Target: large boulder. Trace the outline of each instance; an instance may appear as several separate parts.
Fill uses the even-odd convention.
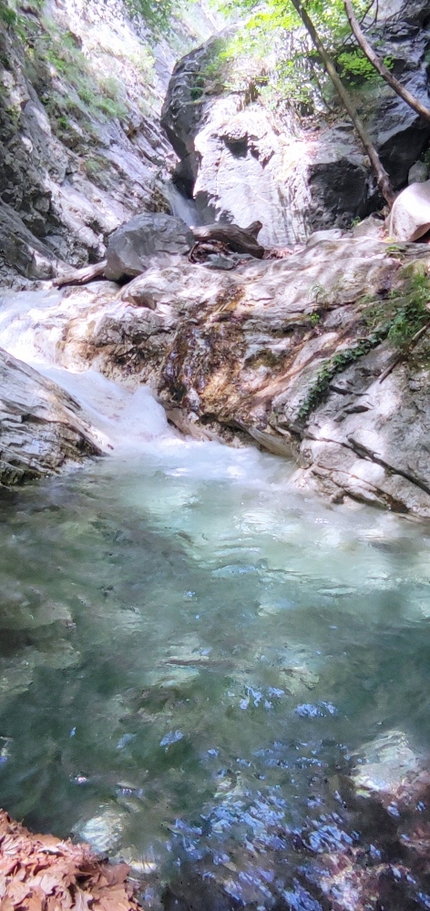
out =
[[[187,253],[193,243],[193,235],[181,219],[162,213],[144,213],[133,218],[114,232],[109,239],[106,256],[108,260],[104,275],[111,280],[117,280],[125,276],[133,277],[139,275],[147,269],[155,256]]]
[[[401,192],[395,201],[387,223],[389,235],[395,240],[408,242],[417,240],[430,230],[430,180],[418,183],[413,183]]]

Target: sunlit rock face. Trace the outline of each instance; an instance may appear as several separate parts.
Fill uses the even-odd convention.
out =
[[[294,458],[297,468],[292,482],[305,490],[315,489],[336,502],[346,497],[418,516],[430,516],[430,477],[427,451],[429,338],[425,331],[414,343],[411,356],[404,357],[388,335],[399,308],[411,292],[410,277],[427,270],[430,260],[427,245],[403,244],[401,255],[377,237],[343,235],[336,231],[312,235],[307,244],[288,258],[243,261],[227,272],[189,263],[183,255],[172,256],[168,265],[161,260],[121,289],[107,282],[67,291],[68,315],[60,305],[57,317],[50,313],[51,326],[58,319],[57,331],[61,346],[60,361],[94,362],[109,378],[150,383],[176,426],[197,437],[219,437],[233,443],[251,439],[272,453]]]
[[[258,218],[264,223],[259,240],[264,245],[284,245],[304,238],[307,232],[305,201],[308,195],[302,158],[310,153],[303,138],[297,139],[297,126],[292,114],[283,121],[257,100],[258,92],[225,92],[219,88],[205,92],[201,86],[202,74],[210,63],[218,42],[216,38],[190,53],[177,64],[172,75],[162,111],[162,125],[180,160],[176,170],[176,179],[185,194],[194,198],[199,220],[203,224],[219,221],[233,222],[244,227]]]
[[[313,231],[335,226],[346,227],[355,219],[365,217],[382,205],[368,161],[344,111],[339,107],[336,119],[317,116],[305,120],[297,118],[280,96],[275,111],[270,109],[258,89],[258,76],[250,72],[247,88],[230,93],[204,75],[216,43],[208,42],[181,60],[173,72],[162,113],[162,124],[180,160],[177,166],[177,181],[195,201],[202,222],[231,221],[243,226],[258,217],[263,223],[261,241],[267,245],[286,244],[305,239]],[[376,92],[373,84],[357,87],[360,112],[397,190],[406,184],[409,170],[426,148],[430,135],[430,127],[380,79]],[[430,35],[425,0],[417,0],[415,4],[403,3],[400,9],[384,8],[373,36],[379,49],[394,59],[394,73],[401,74],[402,81],[426,106],[429,102],[426,56],[430,45]]]
[[[389,235],[395,240],[404,241],[414,241],[425,235],[430,228],[430,180],[418,183],[413,183],[402,191],[396,199],[387,222]]]

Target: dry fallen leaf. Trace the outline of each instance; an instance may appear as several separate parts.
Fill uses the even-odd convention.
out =
[[[98,860],[87,845],[64,841],[49,835],[36,835],[11,819],[5,811],[0,810],[0,897],[1,911],[138,911],[141,907],[132,894],[132,887],[127,881],[129,869],[126,864],[111,865],[105,860]]]

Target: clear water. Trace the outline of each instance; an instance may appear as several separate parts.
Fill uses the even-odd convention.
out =
[[[168,427],[163,413],[146,389],[124,390],[69,359],[68,371],[60,358],[62,327],[69,317],[58,292],[3,300],[0,324],[3,345],[61,383],[84,404],[109,455],[82,468],[15,492],[0,492],[2,523],[0,527],[0,805],[36,829],[87,839],[97,850],[126,858],[139,872],[155,871],[167,879],[183,857],[222,866],[232,896],[246,901],[250,867],[236,857],[234,846],[244,846],[256,870],[267,857],[251,898],[263,905],[271,872],[271,852],[284,844],[278,833],[299,831],[310,814],[324,814],[323,790],[362,745],[397,730],[417,754],[429,756],[430,608],[429,528],[364,508],[329,507],[293,493],[288,483],[292,466],[252,449],[228,449],[218,444],[183,441]],[[326,828],[320,820],[318,837],[324,839]]]
[[[429,750],[428,694],[430,681],[430,580],[427,532],[382,513],[327,508],[283,492],[287,468],[274,458],[211,444],[185,444],[172,439],[164,446],[149,445],[139,458],[113,457],[16,493],[2,495],[3,522],[0,532],[0,737],[0,804],[30,825],[64,835],[71,832],[146,869],[167,866],[182,852],[199,858],[208,848],[219,853],[230,838],[251,840],[276,824],[301,825],[313,774],[332,775],[344,757],[384,731],[399,728],[420,750]]]

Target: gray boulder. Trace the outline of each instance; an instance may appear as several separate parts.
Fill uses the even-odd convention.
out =
[[[185,254],[193,244],[193,235],[181,219],[162,213],[144,213],[133,218],[114,232],[109,239],[107,249],[107,265],[105,271],[105,277],[111,280],[117,280],[125,276],[133,277],[139,275],[149,267],[155,256],[170,254]]]

